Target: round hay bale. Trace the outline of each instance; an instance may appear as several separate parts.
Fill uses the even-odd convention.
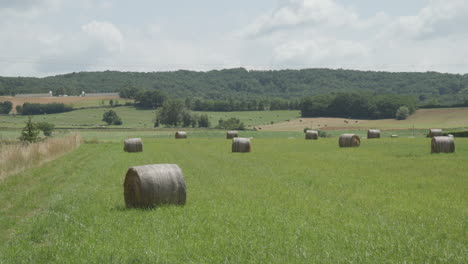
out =
[[[431,153],[451,153],[455,152],[455,149],[454,138],[446,136],[437,136],[432,138],[431,143]]]
[[[236,137],[238,137],[238,131],[228,131],[226,135],[226,139],[232,139]]]
[[[183,174],[178,165],[174,164],[155,164],[151,165],[147,165],[131,167],[127,171],[124,183],[124,198],[127,208],[149,208],[164,204],[184,205],[186,202],[186,187]]]
[[[339,146],[342,147],[359,147],[360,145],[360,137],[354,134],[344,134],[339,137]]]
[[[175,134],[175,138],[178,139],[186,139],[187,137],[187,133],[184,131],[177,131]]]
[[[319,136],[319,135],[318,131],[312,130],[306,130],[305,135],[305,139],[308,140],[317,140]]]
[[[129,138],[131,139],[126,139],[124,142],[124,151],[127,152],[142,152],[143,150],[143,146],[141,138]]]
[[[370,139],[376,138],[380,138],[380,135],[381,131],[377,129],[369,129],[367,133],[367,138]]]
[[[429,132],[430,133],[426,136],[428,137],[443,136],[443,134],[442,129],[430,129]]]
[[[249,138],[242,138],[236,137],[238,138],[233,138],[232,145],[232,152],[251,152],[251,143]]]

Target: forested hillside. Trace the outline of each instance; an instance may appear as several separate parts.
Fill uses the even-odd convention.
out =
[[[20,93],[40,93],[52,91],[56,94],[78,95],[81,91],[90,92],[115,92],[127,87],[134,87],[146,89],[158,89],[173,97],[223,100],[233,98],[273,98],[294,99],[303,97],[335,92],[370,92],[378,94],[394,94],[411,95],[418,99],[421,104],[436,103],[449,104],[462,103],[468,96],[468,74],[463,75],[455,74],[443,74],[434,72],[420,73],[404,73],[370,72],[347,70],[313,69],[269,71],[248,71],[242,68],[223,70],[215,70],[207,72],[198,72],[181,70],[174,72],[153,72],[147,73],[107,71],[103,72],[81,72],[42,78],[20,77],[0,77],[0,95],[10,95]]]

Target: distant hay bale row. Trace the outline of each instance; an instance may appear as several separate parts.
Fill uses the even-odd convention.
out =
[[[306,130],[305,135],[305,139],[308,140],[317,140],[319,136],[319,135],[318,131],[312,130]]]
[[[238,138],[233,138],[232,145],[232,152],[251,152],[251,143],[249,138],[242,138],[236,137]]]
[[[428,137],[443,136],[443,134],[442,129],[430,129],[429,132],[430,133],[426,136]]]
[[[128,208],[149,208],[165,204],[184,205],[186,202],[186,187],[182,171],[177,164],[155,164],[151,165],[136,166],[129,168],[126,174],[124,184],[124,197],[125,203]]]
[[[184,131],[177,131],[175,134],[175,138],[178,139],[186,139],[187,137],[187,133]]]
[[[339,137],[339,147],[359,147],[360,145],[360,137],[354,134],[344,134]]]
[[[232,139],[236,137],[238,137],[238,131],[228,131],[226,135],[227,140],[228,139]]]
[[[377,129],[369,129],[367,133],[367,138],[369,139],[380,138],[381,131]]]
[[[431,144],[431,153],[451,153],[455,152],[455,148],[454,139],[453,137],[445,136],[434,136],[436,137],[432,137]]]
[[[142,152],[143,150],[143,146],[141,138],[129,138],[131,139],[126,139],[124,142],[124,151],[127,152]]]

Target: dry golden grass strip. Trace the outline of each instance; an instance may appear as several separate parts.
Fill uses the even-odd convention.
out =
[[[81,138],[79,134],[74,133],[64,137],[51,138],[35,143],[23,143],[19,142],[12,144],[0,144],[0,180],[4,179],[8,176],[18,173],[26,169],[37,166],[57,158],[62,155],[75,149],[81,144]]]

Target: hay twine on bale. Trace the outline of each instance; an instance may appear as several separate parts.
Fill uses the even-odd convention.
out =
[[[236,137],[238,138],[233,138],[232,145],[232,152],[251,152],[251,143],[250,138],[242,138]]]
[[[126,139],[124,142],[124,151],[127,152],[142,152],[143,150],[143,144],[141,138],[129,138],[131,139]]]
[[[127,208],[151,208],[160,205],[168,204],[183,205],[186,203],[186,187],[184,177],[182,171],[178,165],[174,164],[154,164],[152,165],[147,165],[131,167],[127,171],[124,183],[124,198]]]
[[[367,138],[369,139],[380,138],[381,131],[377,129],[369,129],[367,133]]]
[[[187,137],[187,133],[184,131],[177,131],[175,134],[175,138],[178,139],[186,139]]]
[[[238,131],[228,131],[226,135],[226,139],[232,139],[238,137]]]
[[[308,140],[317,140],[319,136],[319,135],[318,131],[312,130],[306,130],[305,135],[305,139]]]
[[[360,145],[360,137],[354,134],[344,134],[339,137],[339,146],[342,147],[359,147]]]
[[[426,136],[428,137],[443,136],[443,132],[442,129],[430,129],[429,132],[430,133]]]
[[[431,153],[451,153],[455,152],[455,148],[454,139],[453,137],[445,136],[434,136],[436,137],[432,137],[431,144]]]

